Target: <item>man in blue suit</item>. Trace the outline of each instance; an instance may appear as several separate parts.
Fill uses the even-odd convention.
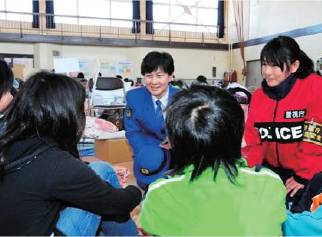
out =
[[[134,173],[137,179],[137,183],[142,189],[146,190],[151,181],[151,176],[155,177],[154,181],[162,175],[161,170],[164,170],[164,164],[168,163],[167,159],[171,159],[168,151],[164,150],[164,160],[157,164],[153,157],[146,158],[146,156],[151,156],[151,153],[145,154],[146,149],[143,148],[154,146],[159,147],[161,142],[165,140],[167,136],[164,122],[166,114],[164,110],[171,98],[178,90],[169,84],[173,77],[174,69],[174,64],[172,56],[168,53],[154,51],[147,54],[143,60],[141,66],[141,74],[144,76],[145,86],[137,89],[132,90],[127,93],[126,100],[127,106],[125,110],[124,117],[126,136],[133,149],[134,164]],[[150,164],[142,164],[143,160],[152,160]],[[163,144],[163,149],[169,149],[169,146]],[[138,167],[144,167],[139,170],[135,170]],[[137,175],[139,171],[141,175]]]

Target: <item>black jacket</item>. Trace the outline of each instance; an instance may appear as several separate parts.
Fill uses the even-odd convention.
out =
[[[112,217],[129,216],[129,213],[141,202],[141,193],[135,186],[129,186],[124,189],[117,189],[100,179],[86,164],[59,148],[57,144],[43,139],[35,138],[20,141],[13,144],[8,152],[9,162],[5,167],[4,179],[0,183],[0,235],[32,235],[36,236],[43,235],[50,235],[54,231],[59,215],[60,210],[65,206],[74,206],[95,213]]]

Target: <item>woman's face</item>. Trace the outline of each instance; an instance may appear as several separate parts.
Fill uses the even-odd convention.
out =
[[[5,92],[2,96],[0,100],[0,112],[2,112],[8,107],[11,102],[13,98],[13,97],[10,92]]]
[[[273,87],[277,86],[283,82],[290,74],[296,72],[299,66],[299,62],[297,59],[291,66],[289,71],[287,68],[286,63],[284,63],[283,70],[283,72],[279,66],[275,66],[267,63],[262,63],[262,75],[265,79],[267,82],[268,86]]]

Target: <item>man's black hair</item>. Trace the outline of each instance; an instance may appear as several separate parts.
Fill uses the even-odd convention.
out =
[[[141,73],[143,76],[147,73],[150,73],[157,70],[160,67],[163,71],[169,75],[171,75],[174,71],[174,62],[172,57],[169,53],[165,52],[161,52],[153,51],[149,53],[148,53],[143,60],[141,66]]]

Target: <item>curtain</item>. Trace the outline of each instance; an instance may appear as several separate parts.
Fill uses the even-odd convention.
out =
[[[39,2],[38,0],[36,1],[34,0],[32,3],[32,7],[33,13],[37,13],[38,14],[33,14],[33,18],[32,27],[35,28],[39,28]]]
[[[52,0],[46,0],[46,14],[50,14],[51,15],[46,15],[46,28],[53,29],[51,28],[55,28],[54,15],[53,16],[54,12],[54,1]]]
[[[237,33],[238,38],[239,42],[238,44],[240,48],[241,58],[242,56],[243,66],[242,73],[243,77],[242,80],[244,80],[247,73],[246,63],[245,58],[245,45],[243,31],[244,31],[243,28],[244,27],[243,20],[244,19],[243,14],[244,10],[243,9],[243,2],[238,0],[232,0],[233,5],[234,9],[235,21]]]
[[[149,21],[153,21],[153,1],[146,1],[146,20]],[[154,34],[153,23],[151,22],[147,22],[146,25],[146,34]]]
[[[217,31],[218,38],[223,38],[224,36],[224,1],[218,1],[218,17],[217,21],[218,29],[218,33]]]
[[[132,16],[133,22],[132,33],[140,33],[140,21],[133,21],[136,20],[140,20],[140,1],[134,0],[132,1],[133,7],[133,18]]]

